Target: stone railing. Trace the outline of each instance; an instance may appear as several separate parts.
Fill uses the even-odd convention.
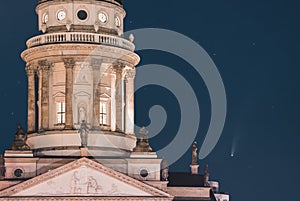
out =
[[[135,50],[135,45],[131,42],[121,37],[109,35],[101,34],[86,33],[76,32],[69,32],[67,33],[62,33],[46,34],[34,37],[28,40],[26,44],[28,48],[34,47],[42,45],[58,43],[87,43],[96,44],[107,45],[111,46],[118,47],[128,50],[133,51]]]

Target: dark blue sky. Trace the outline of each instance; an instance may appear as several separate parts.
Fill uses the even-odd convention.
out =
[[[241,200],[246,201],[275,201],[296,199],[300,177],[299,171],[300,167],[299,150],[300,99],[299,84],[300,62],[299,58],[300,46],[300,2],[293,0],[280,1],[276,0],[222,0],[180,1],[162,0],[141,1],[127,0],[124,4],[127,11],[126,30],[151,27],[169,29],[184,34],[200,44],[210,54],[217,66],[224,81],[228,100],[228,114],[223,134],[215,150],[204,160],[200,162],[202,171],[205,164],[209,164],[210,168],[211,178],[221,181],[222,190],[230,193],[233,201]],[[26,91],[27,83],[24,69],[25,65],[20,58],[20,54],[25,48],[25,43],[28,38],[37,34],[37,20],[34,10],[38,0],[27,0],[25,1],[5,1],[0,4],[1,30],[0,34],[2,79],[0,79],[0,95],[2,108],[0,129],[1,139],[1,150],[8,148],[12,142],[18,121],[26,126]],[[157,94],[169,96],[167,91],[154,87],[136,93],[137,114],[137,123],[142,124],[147,124],[147,113],[145,105],[168,104],[165,100],[153,99],[148,94]],[[205,138],[201,134],[207,130],[210,117],[210,104],[208,94],[203,83],[195,77],[190,77],[192,86],[195,81],[199,81],[199,86],[193,86],[201,99],[200,107],[203,112],[201,126],[197,139],[200,143]],[[179,71],[179,66],[188,65],[172,55],[160,52],[139,52],[143,59],[141,64],[154,63],[170,65]],[[157,137],[151,140],[154,148],[158,149],[169,141],[170,136],[164,133],[172,133],[177,128],[171,124]],[[189,171],[190,151],[172,167],[172,171]],[[233,142],[236,142],[235,151],[235,157],[230,157]],[[181,74],[192,75],[191,71],[187,70]],[[173,112],[176,112],[176,102],[170,102],[175,108]],[[172,120],[174,125],[178,120],[175,116]],[[172,110],[168,115],[173,116]]]

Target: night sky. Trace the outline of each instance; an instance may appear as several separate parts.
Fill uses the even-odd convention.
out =
[[[300,2],[293,0],[280,1],[276,0],[214,0],[188,1],[154,0],[148,1],[126,0],[124,6],[127,11],[126,30],[141,28],[162,28],[172,30],[184,34],[201,45],[209,54],[217,66],[225,85],[228,103],[228,112],[225,126],[221,139],[212,153],[205,159],[199,162],[202,172],[205,164],[209,164],[211,179],[221,181],[221,191],[229,192],[233,201],[273,201],[297,199],[295,195],[298,191],[300,176],[299,142],[300,138],[299,131],[300,96],[299,85],[300,62],[299,58],[300,46]],[[27,0],[25,1],[3,1],[0,8],[1,26],[0,38],[1,52],[1,64],[0,95],[2,108],[0,129],[1,139],[1,151],[8,148],[11,144],[19,122],[26,127],[27,93],[27,82],[25,72],[25,65],[19,55],[25,48],[25,41],[32,36],[39,34],[37,30],[37,20],[34,10],[38,0]],[[161,133],[150,141],[155,150],[159,149],[170,141],[177,128],[178,118],[178,105],[170,93],[165,89],[155,86],[139,90],[136,94],[136,121],[139,126],[149,124],[147,108],[159,104],[167,108],[169,118],[166,126]],[[208,127],[210,118],[210,101],[205,85],[201,79],[196,77],[185,62],[173,55],[157,51],[138,51],[142,58],[141,65],[155,63],[172,66],[180,73],[190,77],[190,82],[195,89],[202,113],[200,127],[196,140],[201,144]],[[190,150],[176,163],[171,166],[171,171],[188,171],[191,158]],[[230,156],[234,149],[234,157]]]

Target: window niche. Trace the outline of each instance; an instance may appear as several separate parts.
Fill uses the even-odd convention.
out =
[[[108,130],[110,126],[110,112],[111,108],[110,104],[110,96],[107,94],[105,93],[100,95],[99,108],[99,114],[98,116],[99,120],[99,124],[102,128],[103,129],[107,128]]]
[[[61,126],[65,126],[66,114],[65,93],[59,92],[53,98],[54,111],[53,109],[53,123],[56,128],[60,128]]]

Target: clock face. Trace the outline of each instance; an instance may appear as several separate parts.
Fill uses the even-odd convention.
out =
[[[59,11],[57,14],[57,18],[59,21],[63,21],[66,17],[66,12],[64,11]]]
[[[119,17],[115,17],[115,25],[118,27],[122,26],[121,25],[121,21]]]
[[[102,12],[98,14],[98,18],[100,22],[104,23],[107,22],[107,15],[104,13]]]
[[[47,23],[49,19],[49,17],[47,13],[44,13],[43,16],[42,21],[43,23]]]

